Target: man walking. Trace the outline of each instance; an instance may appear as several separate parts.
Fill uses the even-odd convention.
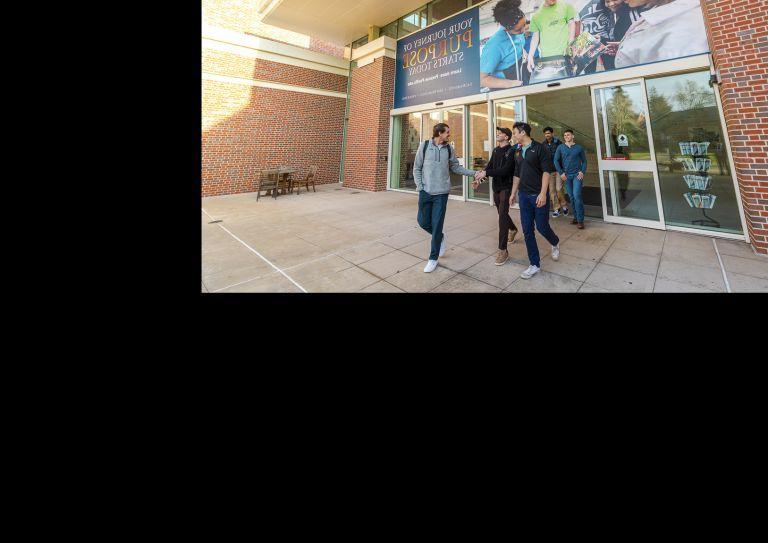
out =
[[[563,183],[559,176],[555,176],[555,170],[554,169],[549,173],[553,174],[550,190],[551,204],[553,210],[552,217],[559,217],[561,211],[566,217],[569,213],[563,187]],[[542,143],[547,147],[551,157],[554,157],[557,148],[563,143],[553,135],[553,127],[545,127],[543,132],[546,140]]]
[[[574,217],[571,224],[577,224],[579,229],[584,229],[584,208],[582,194],[583,180],[587,170],[587,161],[585,151],[583,147],[575,143],[575,137],[573,131],[569,129],[564,132],[565,144],[558,147],[555,155],[554,162],[560,182],[565,182],[565,186],[574,208]]]
[[[463,168],[454,156],[448,141],[450,137],[450,127],[444,123],[439,123],[433,127],[433,138],[421,143],[416,155],[413,172],[419,196],[417,221],[420,227],[432,235],[431,252],[427,263],[424,269],[424,273],[431,273],[437,266],[438,258],[444,255],[446,248],[445,237],[442,230],[446,212],[449,192],[451,188],[450,173],[474,177],[475,171]]]
[[[528,123],[518,122],[513,125],[513,136],[522,148],[514,153],[516,162],[510,205],[514,204],[515,200],[519,197],[521,219],[530,265],[520,276],[524,279],[529,279],[540,271],[540,258],[533,225],[552,246],[552,259],[557,262],[560,256],[559,239],[549,225],[549,210],[548,189],[553,165],[546,146],[531,139],[531,127]]]
[[[512,186],[512,179],[515,168],[515,159],[514,155],[515,149],[510,143],[513,134],[510,129],[497,127],[496,138],[498,145],[493,151],[491,158],[484,170],[476,173],[473,188],[477,189],[479,185],[486,176],[492,177],[492,187],[495,205],[497,209],[499,218],[499,240],[498,251],[495,264],[499,266],[504,264],[508,260],[509,256],[507,248],[509,243],[513,243],[518,230],[509,214],[509,203]]]

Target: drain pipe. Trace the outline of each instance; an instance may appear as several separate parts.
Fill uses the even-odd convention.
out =
[[[347,92],[343,128],[340,169],[339,180],[339,184],[343,186],[347,140],[348,124],[349,119],[350,101],[351,83],[353,62],[352,59],[353,54],[352,51],[352,43],[349,47],[350,53]]]

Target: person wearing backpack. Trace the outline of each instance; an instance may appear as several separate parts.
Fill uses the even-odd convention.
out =
[[[509,203],[512,187],[512,180],[515,168],[515,147],[509,144],[512,137],[512,131],[507,128],[497,127],[496,134],[497,147],[493,151],[491,158],[484,170],[477,173],[473,186],[476,190],[487,175],[492,178],[492,187],[495,205],[497,209],[499,218],[499,245],[495,264],[499,266],[504,264],[509,258],[508,249],[508,243],[513,243],[518,231],[509,213]]]
[[[446,242],[443,227],[451,185],[450,173],[467,176],[474,176],[476,172],[462,167],[454,156],[448,141],[450,137],[450,127],[444,123],[439,123],[433,127],[433,138],[421,143],[417,152],[413,169],[414,177],[419,195],[417,220],[420,227],[432,235],[431,252],[427,263],[424,269],[424,273],[431,273],[437,267],[438,259],[446,253]]]

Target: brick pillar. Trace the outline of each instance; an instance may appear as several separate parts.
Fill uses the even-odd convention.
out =
[[[750,239],[757,252],[768,254],[768,9],[768,3],[764,0],[702,0],[708,35],[715,66],[719,71],[721,78],[720,93],[738,181]]]
[[[390,113],[394,99],[395,53],[396,42],[391,38],[384,36],[356,50],[353,58],[359,64],[352,71],[349,112],[343,182],[345,187],[373,191],[382,191],[387,189],[387,171]]]

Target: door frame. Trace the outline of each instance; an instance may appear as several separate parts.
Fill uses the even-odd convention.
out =
[[[652,132],[647,94],[644,78],[633,78],[594,85],[590,86],[594,124],[595,128],[597,155],[603,212],[603,218],[605,222],[649,228],[661,230],[666,230],[657,164]],[[623,160],[619,161],[603,160],[602,137],[604,137],[607,145],[609,138],[605,104],[603,102],[603,121],[605,134],[601,134],[599,128],[597,102],[598,90],[638,84],[641,92],[644,117],[649,146],[650,160]],[[643,172],[652,174],[654,183],[658,215],[658,221],[625,217],[616,217],[608,213],[605,177],[605,172]],[[611,196],[615,208],[617,200],[614,193],[613,185],[611,183]]]
[[[489,105],[489,133],[494,135],[493,143],[492,147],[495,148],[495,128],[498,124],[496,118],[496,103],[505,103],[515,101],[519,101],[521,105],[520,110],[520,122],[527,122],[527,102],[526,95],[516,95],[493,99],[488,101]],[[494,205],[492,191],[489,191],[490,201],[490,205]],[[510,208],[519,210],[519,203],[515,202]]]

